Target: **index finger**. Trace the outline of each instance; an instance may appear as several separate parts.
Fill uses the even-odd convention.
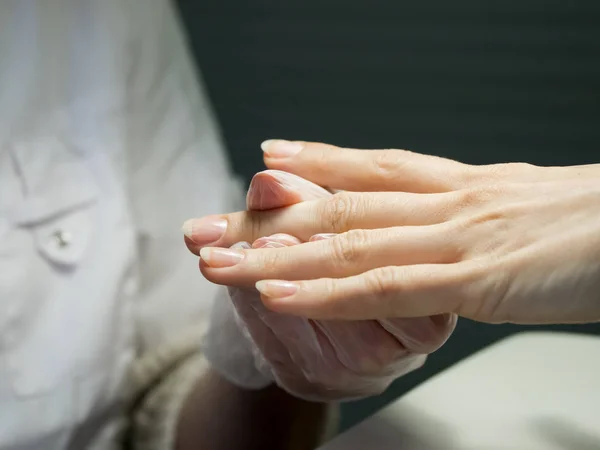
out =
[[[411,151],[394,149],[386,150],[363,150],[343,148],[327,144],[296,141],[269,140],[263,143],[264,159],[267,167],[292,173],[322,186],[351,191],[398,191],[418,193],[434,193],[445,192],[462,187],[467,177],[474,167],[444,158],[416,153]]]
[[[429,225],[447,221],[456,205],[461,202],[461,197],[455,193],[437,194],[419,194],[392,192],[362,193],[345,192],[321,199],[303,202],[280,209],[263,211],[246,211],[217,216],[210,216],[199,219],[192,219],[184,224],[183,230],[189,241],[195,243],[195,248],[190,250],[197,254],[202,246],[227,247],[238,241],[254,242],[258,238],[279,233],[285,233],[296,237],[303,241],[307,241],[314,235],[324,233],[341,233],[354,229],[366,229],[385,228],[406,225]]]
[[[256,211],[271,210],[288,206],[302,202],[316,199],[330,197],[332,193],[313,183],[295,175],[275,170],[268,170],[257,173],[252,180],[247,195],[247,209]],[[227,226],[224,218],[216,216],[211,216],[216,222],[208,226],[208,239],[216,242],[220,231],[224,231]],[[199,244],[192,239],[193,231],[188,229],[184,240],[186,246],[191,253],[198,255],[203,244]]]

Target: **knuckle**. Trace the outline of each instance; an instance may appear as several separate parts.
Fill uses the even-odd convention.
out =
[[[323,287],[326,295],[321,298],[317,306],[320,311],[327,313],[334,318],[338,317],[343,318],[347,312],[347,306],[344,301],[339,301],[344,298],[344,292],[339,290],[338,281],[334,278],[325,278],[321,280],[325,283]]]
[[[378,178],[386,180],[392,180],[398,177],[399,173],[407,163],[407,158],[403,157],[407,153],[411,153],[401,150],[375,150],[370,161],[372,166],[372,170],[375,176]]]
[[[252,242],[260,238],[265,237],[269,234],[265,232],[265,221],[264,214],[259,211],[247,211],[245,216],[245,220],[246,219],[242,225],[243,229],[248,230],[250,234],[247,240]]]
[[[261,256],[260,260],[261,270],[263,276],[272,276],[280,272],[285,265],[286,257],[285,248],[268,248],[262,250],[260,254]]]
[[[355,229],[347,232],[342,235],[350,246],[353,246],[361,250],[369,243],[371,234],[370,230],[359,229]]]
[[[465,188],[476,185],[480,184],[482,177],[481,166],[477,166],[463,163],[456,161],[452,161],[452,166],[454,170],[454,182],[453,184],[456,189]]]
[[[468,281],[464,283],[465,288],[461,290],[460,295],[463,301],[457,310],[459,314],[489,323],[498,323],[510,321],[510,315],[507,311],[507,299],[509,295],[511,284],[510,272],[503,267],[503,259],[485,258],[471,263],[471,275]]]
[[[507,230],[510,226],[510,212],[500,207],[493,206],[469,211],[463,211],[461,215],[453,220],[447,223],[449,232],[453,237],[456,243],[463,243],[458,246],[460,253],[463,257],[475,251],[477,253],[485,249],[490,252],[495,242],[499,241],[496,237],[501,236],[503,231]]]
[[[478,183],[486,183],[503,181],[522,174],[527,173],[534,169],[537,167],[529,163],[515,162],[503,163],[478,166],[472,166],[475,170],[473,171],[474,181]]]
[[[355,198],[351,193],[341,192],[333,195],[324,201],[324,212],[321,216],[324,222],[322,225],[324,229],[338,233],[346,231],[352,227],[352,219],[356,216],[357,210],[357,203]]]
[[[325,280],[324,278],[325,284],[325,290],[329,296],[334,297],[335,299],[337,292],[338,294],[338,289],[336,281],[336,279],[332,278],[326,278]]]
[[[496,208],[490,208],[472,215],[467,219],[465,221],[465,228],[472,229],[478,227],[482,227],[493,228],[497,231],[500,231],[499,226],[502,224],[506,225],[505,219],[506,215],[504,211],[500,209]]]
[[[367,294],[364,300],[368,308],[374,311],[379,311],[382,317],[393,317],[395,314],[394,298],[397,296],[399,287],[398,282],[398,272],[396,268],[391,266],[387,266],[376,269],[370,271],[365,274],[364,281]]]
[[[368,242],[368,233],[364,230],[352,230],[334,238],[329,241],[331,244],[331,250],[333,254],[333,259],[336,264],[341,264],[345,266],[351,266],[360,262],[363,256],[364,251]]]
[[[495,185],[488,186],[479,186],[472,188],[464,189],[459,192],[458,198],[458,202],[462,210],[480,206],[489,203],[502,194],[503,190],[501,186]]]
[[[371,271],[366,274],[365,281],[368,291],[372,294],[375,299],[380,299],[387,296],[392,292],[393,288],[396,284],[397,278],[397,273],[394,267],[390,266],[379,268]]]
[[[328,167],[331,159],[331,147],[326,145],[311,145],[310,147],[311,153],[311,157],[315,162],[316,167]],[[305,146],[305,150],[306,148],[309,146]]]

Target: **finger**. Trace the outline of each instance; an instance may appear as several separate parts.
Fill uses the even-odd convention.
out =
[[[415,353],[428,354],[433,352],[440,348],[446,341],[455,328],[457,321],[457,316],[454,314],[447,313],[438,315],[423,317],[396,318],[381,320],[379,322],[385,329],[409,350]]]
[[[247,196],[247,207],[251,210],[268,210],[287,206],[305,201],[328,197],[332,195],[329,191],[313,183],[291,174],[274,170],[268,170],[259,173],[254,176],[249,188]],[[198,255],[203,244],[198,244],[185,235],[184,242],[191,253]],[[216,231],[209,231],[213,236],[220,231],[223,227],[216,227]]]
[[[323,377],[315,373],[316,365],[323,364],[321,353],[323,349],[314,327],[308,320],[293,316],[279,314],[266,309],[260,301],[253,303],[254,315],[261,318],[261,322],[271,329],[277,338],[287,349],[292,361],[306,372],[307,368],[313,368],[311,376],[315,382]],[[277,234],[269,237],[259,239],[253,243],[253,248],[278,248],[296,245],[301,242],[295,238],[284,234]],[[325,373],[331,374],[333,367],[329,366]],[[254,291],[260,300],[260,295]],[[339,370],[334,371],[339,374]]]
[[[376,321],[330,321],[312,324],[313,329],[292,333],[292,330],[298,330],[301,326],[297,321],[306,321],[306,319],[270,312],[262,305],[261,315],[266,323],[278,332],[279,339],[290,348],[290,354],[296,355],[294,359],[314,367],[315,379],[323,379],[323,373],[330,373],[339,378],[340,366],[336,372],[333,367],[316,367],[329,360],[339,360],[343,366],[359,376],[372,375],[382,376],[395,368],[395,363],[402,358],[406,358],[409,352],[398,337]],[[296,245],[301,242],[291,236],[279,234],[255,241],[252,248],[275,248]],[[428,325],[433,322],[427,318],[395,319],[397,321],[408,321],[413,320],[418,323],[406,325],[402,328],[404,340],[412,344],[410,331],[415,330],[414,334],[421,333],[414,339],[419,340],[420,335],[427,335]],[[326,351],[336,354],[329,358],[317,354]],[[296,348],[299,342],[304,342],[300,349]],[[390,329],[397,332],[393,324]]]
[[[230,298],[245,328],[262,355],[275,370],[280,373],[284,371],[288,377],[302,377],[296,365],[299,360],[297,348],[292,349],[297,353],[295,359],[289,349],[289,345],[283,344],[287,337],[282,340],[277,331],[281,331],[277,326],[273,327],[273,322],[277,325],[279,321],[272,319],[284,316],[266,309],[260,300],[260,294],[254,289],[242,289],[229,286],[228,290]],[[298,323],[307,322],[306,319],[286,315],[289,319],[286,325],[290,326]],[[231,249],[249,249],[250,245],[244,241],[233,245]]]
[[[378,268],[358,275],[340,279],[326,278],[296,282],[292,281],[268,280],[258,282],[256,286],[261,293],[261,298],[268,308],[278,312],[322,320],[354,320],[383,319],[399,317],[418,317],[457,312],[461,309],[461,305],[471,296],[474,282],[478,275],[474,265],[463,262],[454,264],[424,264],[420,265]]]
[[[338,358],[346,368],[360,375],[375,375],[382,376],[387,374],[387,368],[400,359],[405,357],[410,353],[402,343],[388,332],[376,321],[364,321],[319,321],[315,323],[330,342]]]
[[[230,296],[240,316],[247,326],[249,332],[269,363],[273,365],[278,377],[285,377],[286,382],[296,385],[303,378],[312,383],[328,386],[342,387],[355,381],[356,375],[347,371],[336,355],[332,344],[322,332],[320,327],[303,318],[289,315],[283,315],[266,309],[260,300],[260,294],[254,289],[229,288]],[[269,248],[274,242],[281,246],[295,245],[287,235],[276,235],[263,239],[262,244],[254,243],[256,248]],[[367,361],[360,359],[366,370],[372,367]],[[236,244],[235,248],[243,248]],[[282,365],[287,362],[287,366]]]
[[[228,247],[233,243],[239,241],[252,242],[261,237],[282,233],[293,235],[303,241],[308,241],[312,235],[323,233],[340,233],[353,229],[365,229],[384,228],[402,225],[429,225],[443,222],[452,217],[463,199],[458,193],[420,194],[393,192],[355,193],[346,192],[334,195],[328,198],[299,203],[285,208],[267,211],[247,211],[218,216],[211,216],[187,221],[183,227],[184,234],[198,246],[208,246]]]
[[[243,290],[236,288],[228,287],[230,297],[235,309],[247,332],[258,349],[262,357],[276,370],[285,370],[289,372],[296,370],[296,366],[288,350],[275,333],[264,321],[265,315],[272,314],[277,314],[266,310],[260,301],[258,294],[255,290]],[[303,320],[298,317],[297,320]]]
[[[184,242],[186,246],[190,252],[199,257],[199,253],[202,247],[196,243],[186,236],[184,234]]]
[[[317,234],[310,237],[309,242],[313,242],[316,241],[329,239],[336,236],[338,234],[334,233],[319,233],[321,234]]]
[[[275,170],[269,170],[258,173],[254,176],[250,184],[247,195],[247,206],[249,210],[266,210],[279,208],[305,201],[328,197],[332,195],[329,191],[317,185],[298,176],[284,172]]]
[[[354,230],[329,239],[283,248],[269,248],[246,251],[239,251],[233,254],[232,250],[216,248],[205,248],[201,250],[200,268],[204,276],[212,283],[249,287],[254,285],[257,281],[267,279],[304,280],[323,278],[342,278],[362,273],[379,267],[421,264],[436,264],[453,263],[461,257],[459,249],[455,247],[456,240],[449,238],[450,233],[446,226],[439,225],[424,227],[401,227],[371,230]]]
[[[404,150],[361,150],[342,148],[326,144],[305,142],[292,142],[277,140],[263,142],[264,158],[267,167],[292,173],[322,186],[351,191],[399,191],[419,193],[427,193],[444,192],[464,187],[472,171],[473,166],[438,157],[420,154]]]

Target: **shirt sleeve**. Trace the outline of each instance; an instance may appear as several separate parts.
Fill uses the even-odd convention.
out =
[[[130,89],[132,94],[127,163],[132,212],[138,236],[138,257],[139,299],[136,306],[136,326],[139,338],[139,356],[132,366],[131,377],[136,407],[132,410],[131,423],[134,449],[171,449],[179,411],[187,395],[209,366],[220,372],[240,371],[255,383],[259,374],[255,366],[252,345],[238,328],[226,289],[207,282],[199,272],[197,257],[190,254],[183,242],[182,223],[188,218],[245,209],[242,184],[232,175],[218,128],[200,79],[193,66],[171,2],[151,0],[148,4],[131,23],[142,28],[135,33]],[[221,355],[234,355],[224,360]],[[153,11],[146,18],[144,11]]]
[[[140,28],[132,45],[132,70],[130,79],[131,101],[131,118],[128,131],[128,172],[130,201],[138,238],[138,271],[140,298],[136,306],[137,327],[141,351],[156,348],[175,334],[191,329],[206,329],[211,305],[221,288],[207,282],[199,272],[196,258],[184,247],[181,225],[188,218],[237,210],[243,203],[243,194],[240,183],[233,176],[228,165],[223,143],[213,114],[199,78],[193,67],[175,14],[169,2],[151,0],[144,10],[153,12],[146,17],[136,17],[132,24]]]

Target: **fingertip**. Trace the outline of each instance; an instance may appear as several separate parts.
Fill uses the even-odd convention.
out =
[[[182,231],[185,237],[194,244],[198,248],[211,244],[217,244],[223,237],[226,233],[228,226],[228,222],[226,217],[217,215],[212,215],[197,219],[190,219],[184,222],[182,226]]]
[[[261,280],[255,283],[256,290],[260,293],[262,302],[268,309],[279,312],[282,308],[285,309],[285,303],[298,292],[299,288],[298,283],[282,280]]]
[[[276,159],[281,159],[293,157],[301,151],[304,147],[301,142],[281,140],[282,139],[270,139],[261,143],[261,149],[263,150],[265,157]]]
[[[261,149],[265,154],[266,155],[270,146],[274,141],[274,139],[267,139],[260,144]]]
[[[297,283],[289,281],[281,280],[261,280],[255,283],[256,289],[262,294],[269,297],[274,298],[285,298],[289,297],[293,295],[297,292],[299,287]]]
[[[277,301],[270,297],[263,294],[259,291],[260,298],[262,303],[267,310],[277,313],[283,313],[283,311],[281,311],[281,304]]]
[[[204,277],[208,280],[212,282],[212,280],[210,278],[210,273],[207,273],[207,269],[211,268],[210,267],[202,258],[199,258],[198,265],[200,271]]]
[[[184,242],[189,251],[193,254],[199,257],[199,253],[200,247],[196,244],[190,239],[186,236],[184,236]]]
[[[226,286],[231,287],[243,287],[241,284],[233,282],[231,279],[231,274],[227,272],[228,268],[216,268],[209,265],[208,262],[201,258],[199,260],[199,268],[201,273],[205,279],[214,284]]]

